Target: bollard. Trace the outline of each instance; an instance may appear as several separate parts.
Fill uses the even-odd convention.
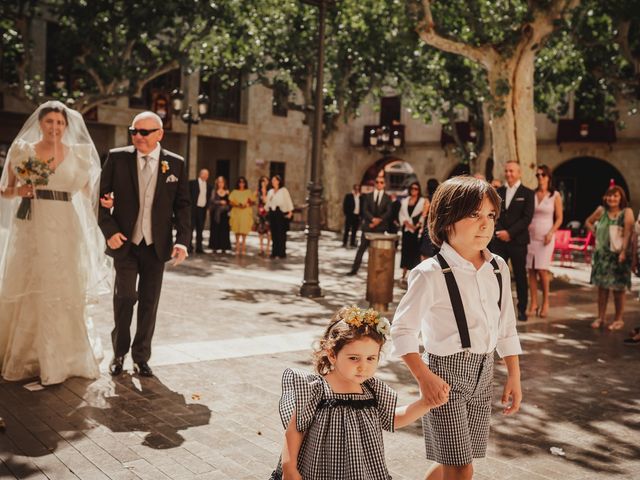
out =
[[[369,240],[368,257],[368,269],[366,299],[369,303],[370,307],[380,312],[387,312],[389,304],[393,299],[394,272],[397,235],[384,233],[365,233],[365,238]]]

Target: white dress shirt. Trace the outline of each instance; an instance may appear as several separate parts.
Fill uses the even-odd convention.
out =
[[[518,180],[513,186],[506,185],[506,189],[505,204],[507,209],[508,209],[513,198],[517,190],[520,186],[522,181]]]
[[[353,193],[354,201],[354,208],[353,212],[355,215],[359,215],[360,213],[360,198],[361,194],[357,193]]]
[[[197,207],[201,207],[202,208],[207,206],[207,195],[206,197],[207,189],[207,184],[203,179],[199,178],[198,179],[199,193],[198,198],[196,203]]]
[[[444,242],[440,252],[451,267],[460,291],[470,335],[472,353],[484,354],[496,350],[501,357],[522,354],[516,327],[516,321],[511,292],[509,269],[502,258],[491,254],[487,248],[483,252],[486,262],[478,269],[470,262],[461,257],[449,244]],[[416,267],[410,272],[407,291],[397,308],[391,327],[391,334],[393,345],[393,355],[399,357],[409,353],[419,353],[419,334],[422,333],[422,341],[427,352],[440,356],[447,356],[463,351],[460,337],[442,269],[435,258],[431,258]],[[497,260],[502,277],[502,309],[498,309],[499,287],[496,276],[490,263],[491,257]]]
[[[270,189],[268,192],[265,207],[268,210],[276,210],[278,207],[283,213],[287,213],[293,210],[294,208],[290,195],[288,191],[285,187],[280,187],[276,193],[274,189]]]
[[[376,190],[378,189],[374,190],[373,195],[374,204],[379,205],[382,199],[384,194],[384,190]]]

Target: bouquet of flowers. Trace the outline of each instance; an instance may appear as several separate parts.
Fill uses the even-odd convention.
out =
[[[53,172],[50,165],[53,160],[53,157],[45,161],[41,160],[36,157],[30,157],[15,167],[15,174],[22,184],[34,186],[43,186],[48,184],[50,176]],[[29,219],[31,211],[31,199],[23,196],[17,214],[17,218],[22,219]]]

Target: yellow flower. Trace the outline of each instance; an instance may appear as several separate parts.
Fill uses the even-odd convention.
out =
[[[163,174],[167,172],[169,169],[169,165],[167,161],[166,160],[162,160],[164,161],[161,161],[161,170]]]

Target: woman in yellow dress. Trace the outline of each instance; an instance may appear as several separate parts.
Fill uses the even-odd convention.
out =
[[[230,217],[229,221],[231,230],[234,232],[236,240],[236,255],[242,255],[246,254],[246,236],[251,231],[253,224],[253,211],[252,206],[255,202],[255,192],[249,191],[247,179],[242,176],[238,178],[235,189],[230,193],[229,200],[231,207]]]

